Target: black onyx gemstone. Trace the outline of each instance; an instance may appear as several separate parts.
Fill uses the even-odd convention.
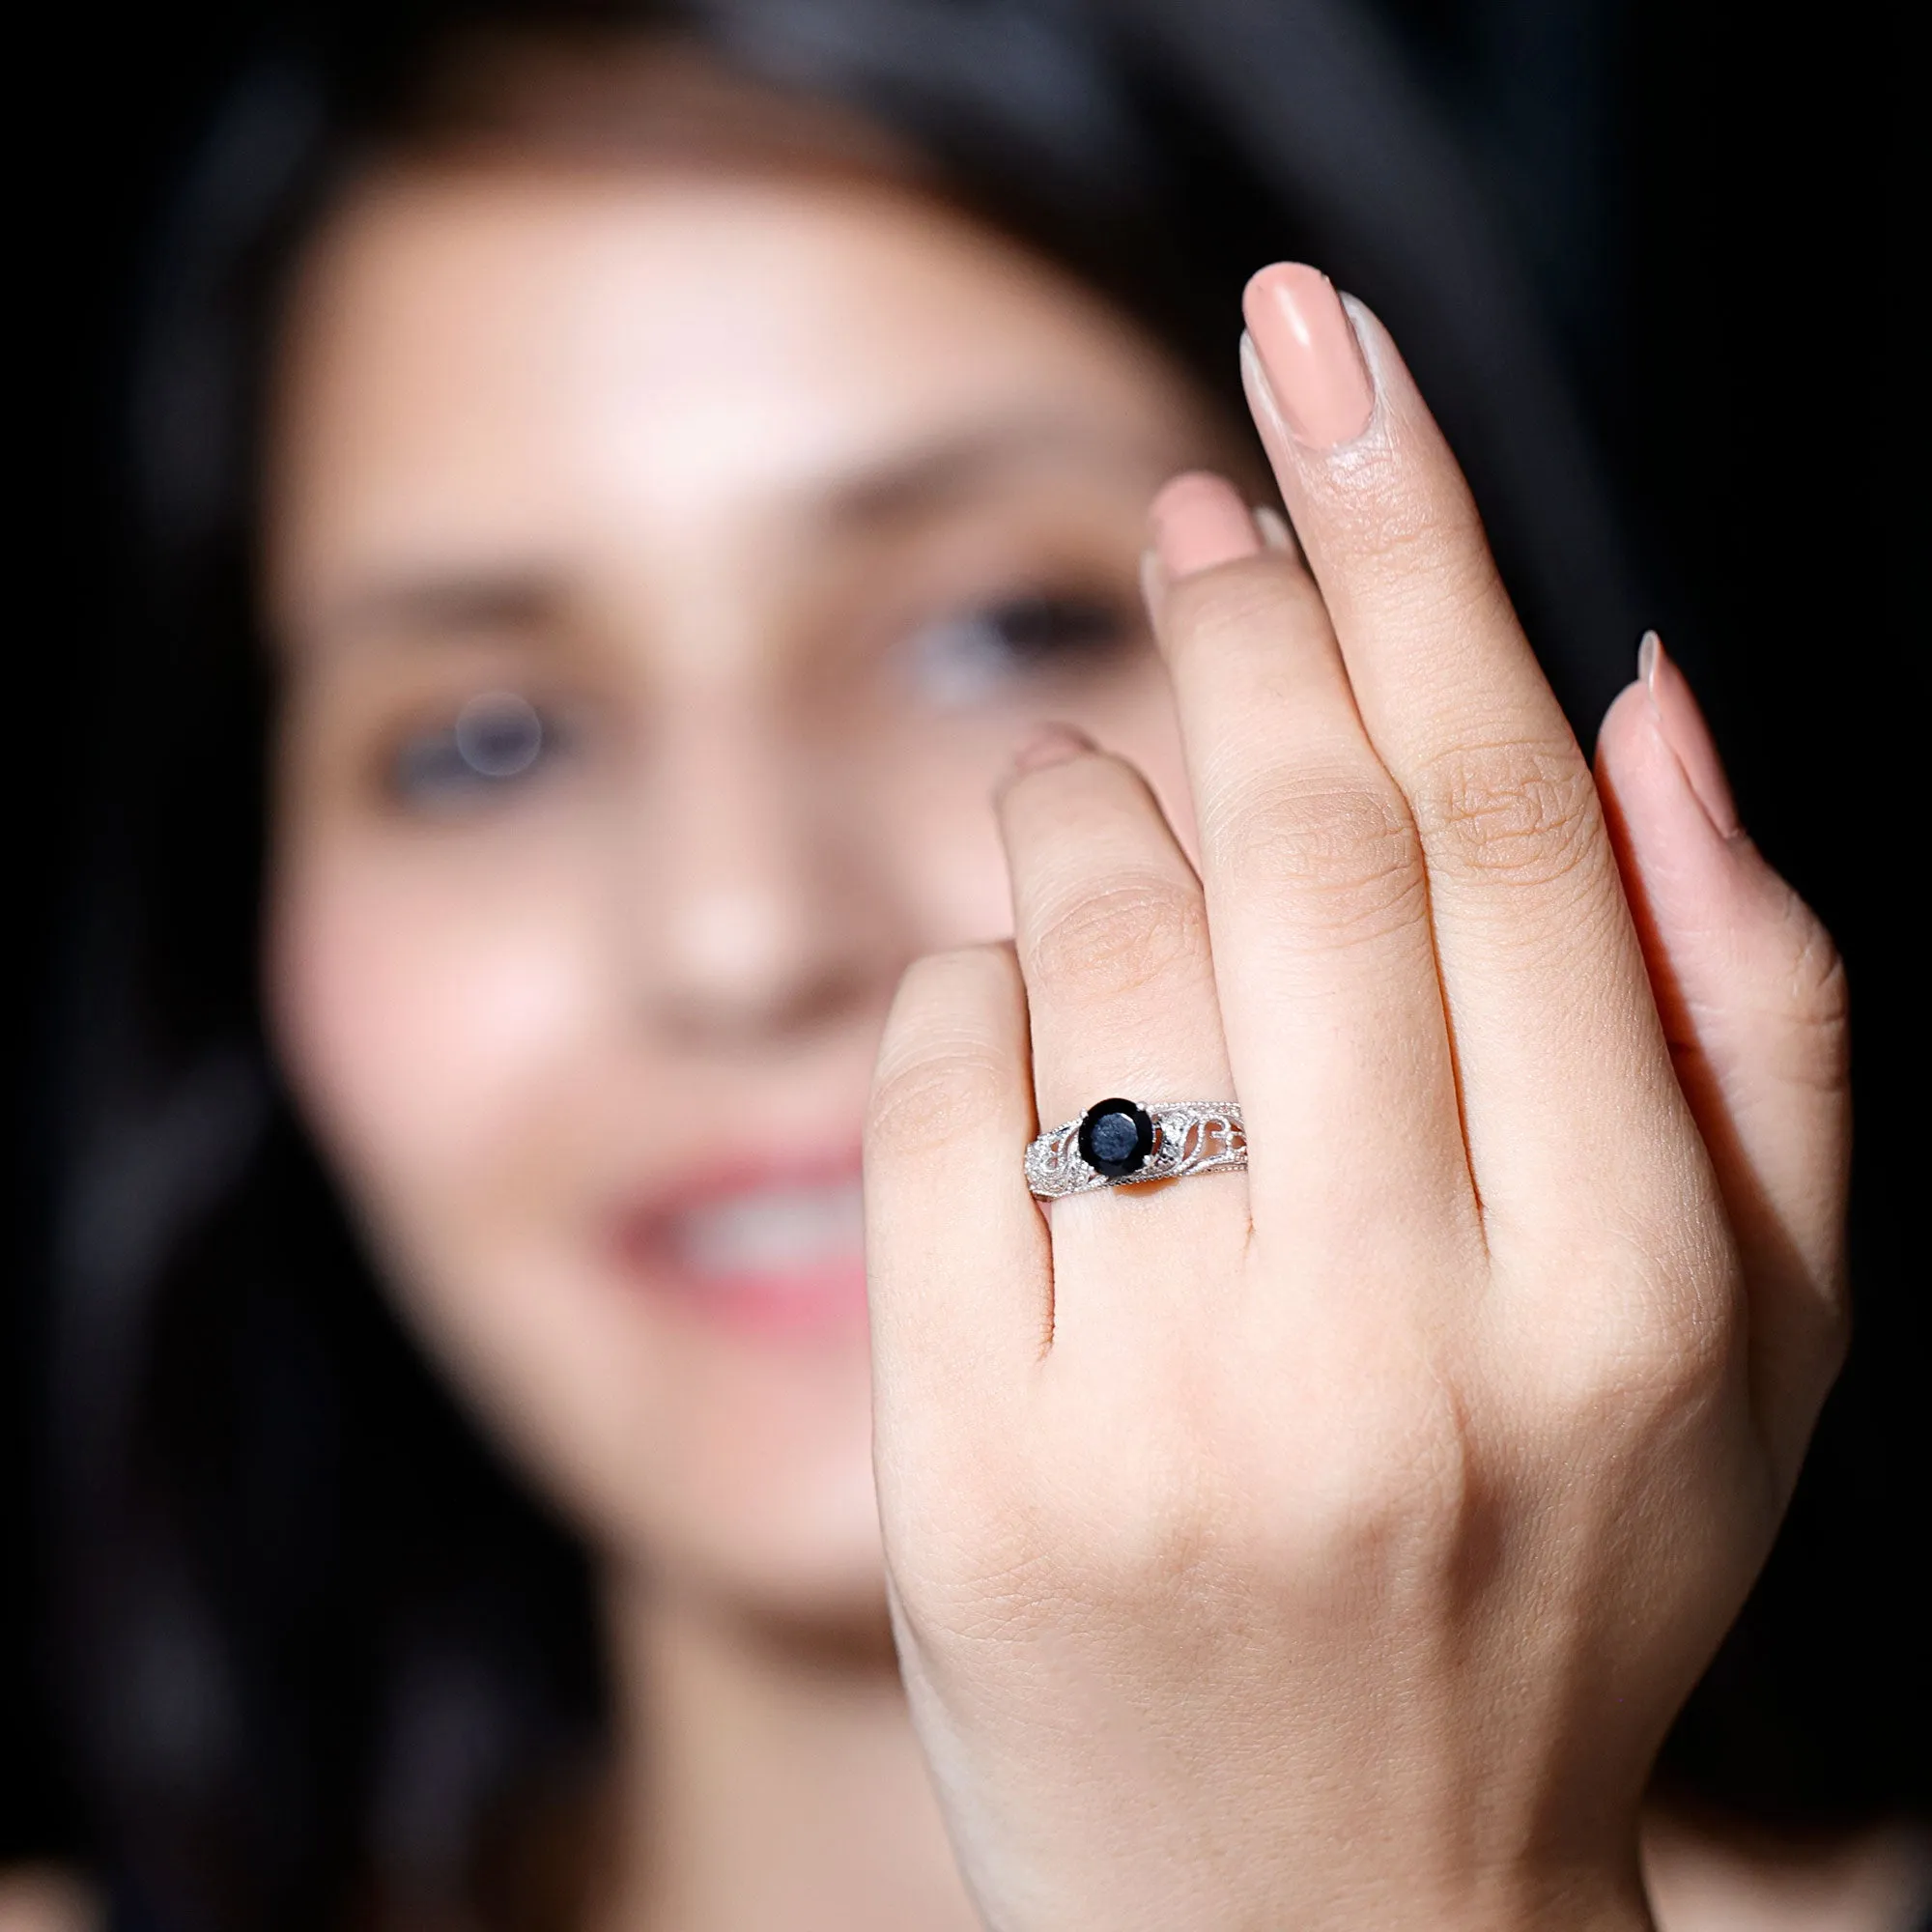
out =
[[[1154,1141],[1154,1126],[1147,1112],[1128,1099],[1115,1097],[1100,1101],[1084,1115],[1078,1133],[1080,1155],[1099,1174],[1110,1179],[1121,1179],[1140,1171],[1152,1151]]]

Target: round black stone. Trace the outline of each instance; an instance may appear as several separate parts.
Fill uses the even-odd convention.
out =
[[[1083,1159],[1098,1173],[1110,1179],[1121,1179],[1139,1171],[1152,1150],[1155,1132],[1150,1116],[1132,1101],[1116,1097],[1100,1101],[1085,1113],[1078,1133],[1078,1147]]]

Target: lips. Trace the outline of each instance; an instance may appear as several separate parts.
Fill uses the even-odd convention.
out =
[[[671,1294],[693,1311],[734,1326],[773,1332],[808,1333],[862,1327],[866,1311],[861,1185],[856,1162],[834,1173],[768,1172],[714,1180],[681,1191],[678,1199],[626,1214],[620,1219],[617,1246],[628,1274],[650,1292]]]

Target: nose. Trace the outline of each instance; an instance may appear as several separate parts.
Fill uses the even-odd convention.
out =
[[[637,870],[637,976],[654,1025],[688,1051],[752,1051],[881,1012],[913,947],[906,917],[867,831],[870,815],[849,771],[777,717],[723,705],[679,718],[651,761],[643,810],[650,855]]]

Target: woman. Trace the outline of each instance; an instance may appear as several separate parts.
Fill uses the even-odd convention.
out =
[[[1842,1040],[1830,942],[1745,845],[1687,686],[1654,645],[1603,739],[1615,836],[1494,584],[1452,464],[1380,327],[1307,270],[1275,270],[1250,292],[1250,392],[1295,529],[1246,509],[1268,486],[1232,394],[1238,272],[1265,258],[1230,159],[1188,128],[1192,172],[1152,182],[1083,50],[1026,15],[1005,82],[1051,83],[1035,116],[909,87],[914,54],[849,15],[719,11],[665,28],[447,36],[363,84],[359,142],[247,156],[220,283],[177,291],[203,323],[235,288],[259,293],[260,387],[228,450],[185,343],[158,385],[161,544],[185,627],[140,717],[163,809],[121,827],[141,927],[103,935],[133,982],[103,997],[64,1318],[76,1709],[128,1922],[710,1925],[1641,1922],[1635,1810],[1651,1754],[1761,1561],[1838,1347]],[[1019,1165],[1027,1139],[1110,1093],[1246,1107],[1254,1168],[1057,1203],[1051,1259]],[[563,1526],[512,1500],[358,1286],[361,1250],[460,1408]],[[261,920],[252,910],[251,675],[272,687]],[[858,1166],[880,1028],[908,964],[944,950],[906,982],[871,1108],[869,1348]],[[1520,439],[1477,445],[1552,529]],[[1057,1411],[1014,1394],[1042,1357],[1061,1374]],[[1873,1925],[1904,1896],[1898,1874],[1866,1864]],[[878,1503],[900,1628],[886,1621]],[[977,42],[941,67],[984,81]]]

